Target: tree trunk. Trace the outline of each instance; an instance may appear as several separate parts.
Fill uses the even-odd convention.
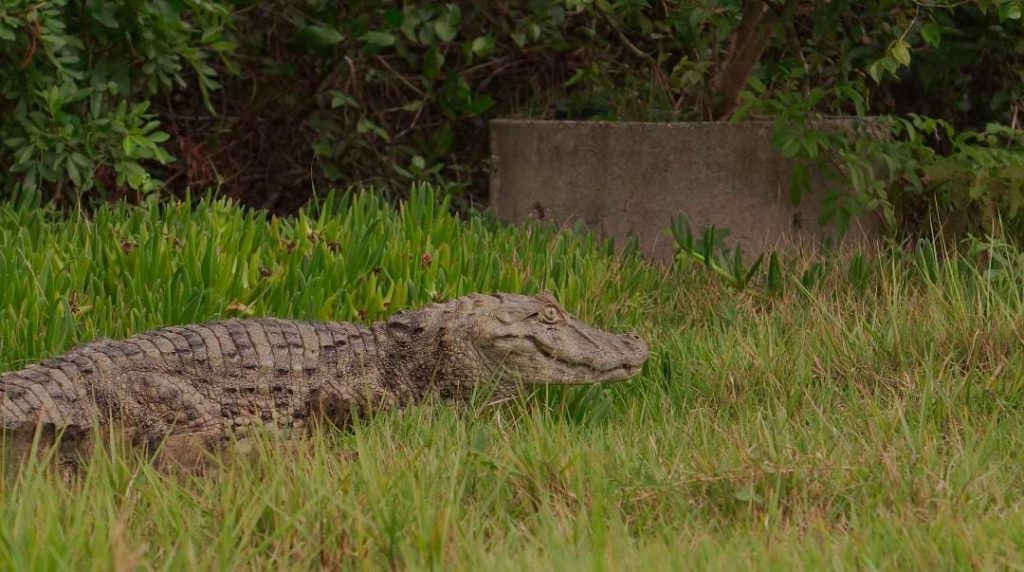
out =
[[[739,95],[746,85],[749,75],[758,64],[772,36],[772,28],[777,16],[763,0],[745,0],[743,4],[742,17],[739,27],[731,34],[729,42],[730,48],[726,57],[712,81],[712,118],[716,120],[725,119],[735,110],[739,102]]]

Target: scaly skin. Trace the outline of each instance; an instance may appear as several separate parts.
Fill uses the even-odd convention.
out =
[[[304,430],[310,419],[323,418],[343,426],[352,414],[417,403],[432,392],[450,400],[465,400],[479,385],[493,381],[498,396],[510,396],[518,387],[541,384],[573,385],[625,380],[633,376],[648,357],[647,347],[636,335],[614,335],[586,326],[566,311],[547,293],[534,297],[512,294],[470,295],[410,312],[399,312],[385,321],[366,326],[343,323],[268,319],[226,320],[147,331],[121,341],[102,339],[74,348],[64,355],[0,376],[2,428],[8,447],[24,452],[38,431],[45,444],[60,435],[62,459],[77,457],[90,434],[114,425],[125,429],[134,444],[148,448],[162,442],[175,458],[209,449],[248,432],[255,425],[266,425],[289,432]]]

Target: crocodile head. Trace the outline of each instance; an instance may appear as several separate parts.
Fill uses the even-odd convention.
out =
[[[535,296],[502,293],[489,295],[476,294],[453,300],[443,307],[441,320],[440,345],[445,356],[447,382],[464,387],[497,378],[501,384],[546,385],[577,385],[627,380],[634,376],[648,358],[648,348],[640,338],[633,334],[618,335],[588,326],[569,313],[548,293]]]

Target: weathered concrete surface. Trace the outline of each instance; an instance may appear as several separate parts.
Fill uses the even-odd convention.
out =
[[[682,211],[689,219],[695,233],[708,225],[731,230],[727,244],[741,246],[744,252],[755,254],[771,248],[819,244],[826,236],[836,236],[833,228],[823,228],[818,224],[823,192],[804,197],[798,207],[789,200],[791,164],[772,149],[770,121],[752,121],[735,124],[705,122],[669,123],[543,121],[506,119],[491,121],[492,165],[489,202],[499,218],[516,223],[532,218],[563,224],[580,219],[620,243],[629,232],[639,234],[643,251],[661,261],[671,261],[674,251],[672,238],[666,233],[674,216]],[[857,222],[842,241],[862,243],[877,232],[877,219],[870,217]],[[824,190],[827,184],[821,177],[812,175],[811,189]]]

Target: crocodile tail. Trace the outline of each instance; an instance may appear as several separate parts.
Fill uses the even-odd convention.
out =
[[[0,375],[0,426],[6,432],[12,431],[17,432],[34,428],[46,428],[57,431],[69,428],[83,428],[90,423],[85,406],[88,401],[85,394],[86,388],[76,368],[59,360],[48,360],[42,364],[33,365],[21,370]]]

